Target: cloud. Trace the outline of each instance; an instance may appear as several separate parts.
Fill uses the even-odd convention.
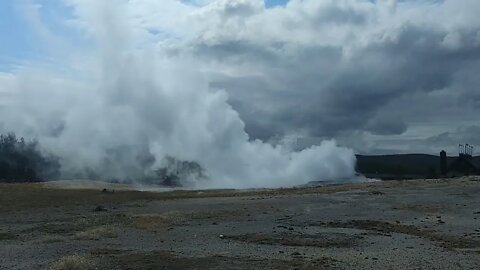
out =
[[[265,9],[241,18],[225,16],[225,9],[220,8],[201,10],[195,36],[186,44],[181,44],[206,63],[204,69],[212,73],[212,85],[229,91],[231,103],[245,121],[248,133],[254,137],[266,139],[295,131],[300,135],[337,137],[346,132],[367,131],[379,135],[401,134],[410,128],[413,121],[420,121],[427,125],[431,118],[410,117],[410,110],[429,109],[427,100],[407,104],[401,103],[409,96],[428,96],[445,90],[451,95],[436,96],[437,102],[448,103],[448,98],[476,97],[474,83],[476,77],[471,73],[479,62],[480,50],[477,36],[480,31],[479,19],[474,18],[474,10],[479,8],[478,2],[468,0],[456,1],[318,1],[298,1],[292,0],[284,8],[272,10]],[[395,117],[399,119],[376,119],[380,115],[389,115],[391,108],[396,108]],[[431,110],[426,115],[449,118],[447,114],[443,115]],[[443,109],[457,110],[457,106]],[[230,19],[220,22],[222,16]],[[472,80],[468,85],[459,85]]]
[[[480,145],[480,139],[478,135],[480,132],[480,126],[462,126],[451,132],[446,132],[427,138],[425,142],[436,145],[447,145],[451,146],[450,149],[454,149],[454,146],[461,144]]]
[[[367,125],[367,130],[373,134],[378,135],[395,135],[404,133],[407,129],[405,122],[398,118],[393,116],[380,115],[376,118],[372,118]]]

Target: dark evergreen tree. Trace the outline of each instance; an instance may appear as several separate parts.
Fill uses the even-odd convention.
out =
[[[54,178],[58,175],[60,165],[57,158],[51,155],[44,154],[39,150],[37,141],[26,141],[22,136],[19,140],[13,132],[6,135],[0,135],[0,181],[7,182],[28,182],[37,181]]]

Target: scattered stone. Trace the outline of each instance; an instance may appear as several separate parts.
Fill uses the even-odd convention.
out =
[[[114,192],[114,190],[109,190],[105,188],[102,190],[102,193],[107,194],[113,194]]]
[[[104,207],[102,206],[98,206],[96,207],[95,207],[93,211],[96,212],[103,212],[108,210]]]

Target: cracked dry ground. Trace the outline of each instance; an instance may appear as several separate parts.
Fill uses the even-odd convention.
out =
[[[307,188],[253,191],[202,191],[152,193],[131,191],[117,191],[113,193],[101,193],[100,189],[80,190],[64,190],[37,184],[13,185],[0,185],[0,269],[63,269],[74,266],[78,269],[480,269],[480,179],[471,177],[443,180],[394,181]]]

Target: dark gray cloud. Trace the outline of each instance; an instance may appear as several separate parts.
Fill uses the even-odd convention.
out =
[[[426,138],[435,134],[440,126],[449,131],[474,120],[469,115],[477,113],[480,97],[476,72],[480,64],[480,20],[470,16],[471,10],[480,6],[473,1],[398,1],[394,14],[382,1],[371,2],[359,1],[294,1],[284,9],[275,13],[264,12],[251,18],[244,18],[242,25],[210,30],[210,38],[201,37],[190,42],[189,46],[196,55],[211,65],[213,72],[212,87],[226,89],[230,95],[229,101],[246,123],[246,129],[251,137],[264,139],[295,133],[310,137],[341,137],[346,133],[364,132],[381,136],[401,135],[410,130]],[[224,33],[232,29],[243,31],[232,34]],[[271,32],[263,36],[256,35],[267,29]],[[277,28],[261,23],[279,23]],[[426,132],[428,125],[433,125],[430,133]]]
[[[451,132],[446,132],[427,138],[426,141],[427,143],[437,145],[439,146],[444,145],[448,145],[448,146],[457,144],[461,143],[462,144],[480,145],[480,126],[462,126]]]

